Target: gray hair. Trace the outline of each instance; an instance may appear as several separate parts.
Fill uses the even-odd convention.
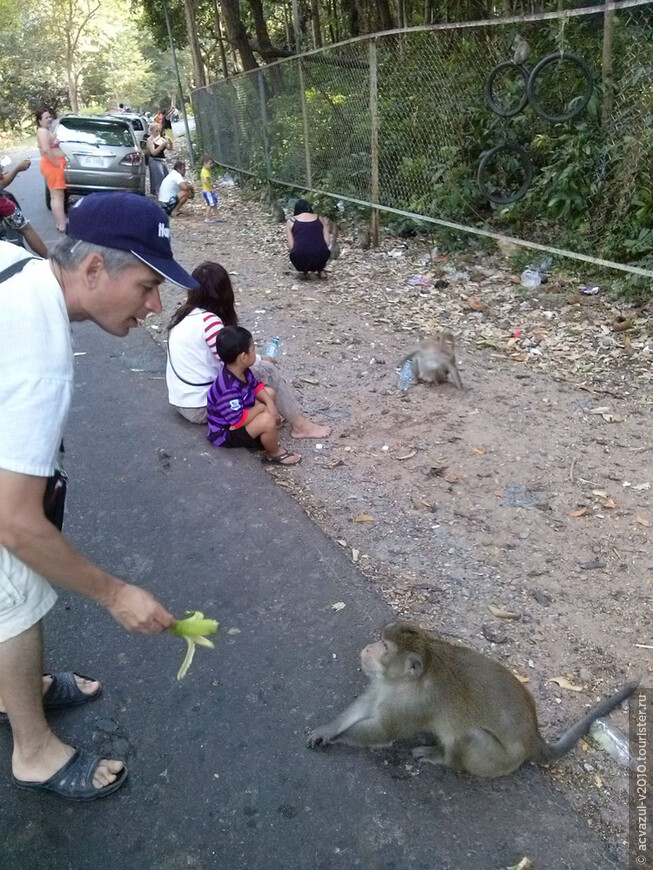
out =
[[[98,245],[64,236],[56,245],[49,256],[65,271],[74,271],[85,258],[92,254],[99,254],[103,256],[105,269],[109,274],[114,275],[129,267],[134,266],[141,262],[135,255],[130,252]]]

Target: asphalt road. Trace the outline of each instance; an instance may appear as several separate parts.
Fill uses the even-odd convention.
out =
[[[6,725],[0,732],[0,825],[2,870],[305,870],[500,870],[529,855],[536,870],[617,870],[617,860],[545,774],[531,765],[500,781],[483,781],[413,764],[406,748],[367,751],[336,747],[316,752],[304,748],[305,729],[325,721],[352,699],[365,682],[358,670],[358,651],[392,615],[374,587],[247,452],[212,449],[200,428],[184,423],[166,406],[163,353],[143,329],[117,340],[89,324],[75,324],[76,390],[66,437],[67,469],[72,479],[65,531],[84,553],[109,570],[150,588],[180,617],[186,609],[199,609],[221,621],[214,651],[199,649],[188,677],[179,684],[175,677],[186,646],[175,636],[144,637],[125,633],[97,605],[64,593],[45,623],[48,670],[75,669],[102,679],[106,691],[95,703],[51,716],[57,732],[72,743],[126,759],[131,774],[124,788],[106,800],[82,806],[12,788],[9,781],[11,741]],[[42,181],[36,163],[12,188],[46,239],[54,238],[54,223],[42,204]],[[339,600],[347,606],[337,613],[331,607]]]

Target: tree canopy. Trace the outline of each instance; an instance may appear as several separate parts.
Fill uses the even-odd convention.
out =
[[[8,0],[0,0],[3,27],[0,36],[0,83],[4,99],[0,107],[0,125],[8,130],[30,125],[33,112],[39,105],[51,105],[57,112],[85,110],[106,111],[121,102],[136,108],[153,108],[169,104],[178,90],[168,40],[158,40],[147,23],[146,13],[141,5],[122,0],[55,0],[45,4],[31,0],[17,4]],[[182,51],[178,59],[185,69],[189,59],[188,52]]]

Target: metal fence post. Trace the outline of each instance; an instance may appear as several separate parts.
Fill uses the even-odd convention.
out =
[[[269,183],[272,174],[271,170],[270,149],[268,131],[268,121],[267,116],[265,83],[263,70],[258,70],[258,76],[259,92],[261,108],[261,117],[263,129],[263,142],[266,167],[267,179]]]
[[[235,163],[236,167],[242,167],[242,160],[240,146],[240,130],[238,113],[239,99],[239,94],[234,84],[230,82],[231,87],[233,91],[233,104],[232,108],[234,121],[233,128],[234,139]]]
[[[379,143],[378,136],[378,78],[377,55],[377,40],[374,38],[370,40],[369,49],[370,106],[371,132],[371,200],[374,204],[379,202],[379,154],[378,147]],[[377,208],[372,208],[371,243],[376,248],[379,243],[379,213]]]
[[[301,59],[298,59],[299,78],[304,138],[307,184],[308,188],[312,187],[312,173],[309,141],[308,132],[308,118],[306,102],[305,83],[303,67]]]
[[[222,145],[222,141],[220,131],[221,120],[217,117],[213,117],[213,129],[214,129],[219,161],[224,162]],[[220,108],[219,99],[216,99],[216,108]]]

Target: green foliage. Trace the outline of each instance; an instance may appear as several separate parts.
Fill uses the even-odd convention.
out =
[[[33,111],[40,105],[51,105],[58,113],[71,109],[70,80],[74,82],[80,110],[106,111],[121,102],[137,108],[151,108],[169,104],[177,86],[170,51],[156,45],[144,32],[139,12],[128,5],[128,0],[103,0],[100,8],[84,23],[84,12],[95,8],[86,6],[86,0],[71,0],[71,4],[56,2],[42,4],[34,0],[23,0],[22,4],[11,4],[11,13],[3,17],[3,28],[0,34],[0,85],[4,94],[0,112],[0,129],[22,133],[33,126]],[[72,56],[65,55],[68,34],[78,38]],[[189,64],[184,51],[180,56],[182,66]]]
[[[148,29],[153,43],[161,50],[167,50],[169,46],[169,37],[163,7],[163,0],[131,0],[132,9],[142,11],[143,21],[144,26]],[[183,0],[166,0],[173,40],[175,48],[185,48],[188,42]]]
[[[481,227],[560,248],[626,263],[645,262],[653,246],[653,191],[649,176],[653,158],[653,90],[649,73],[653,41],[651,11],[637,9],[615,16],[613,85],[602,85],[603,21],[601,15],[444,31],[416,32],[378,39],[378,201],[386,206],[471,227]],[[343,197],[373,201],[369,43],[357,42],[304,61],[304,102],[296,61],[283,62],[275,75],[265,70],[265,125],[256,75],[243,76],[197,95],[198,120],[204,139],[218,160],[263,176],[269,175],[294,186],[321,189]],[[541,117],[530,104],[512,118],[499,118],[486,103],[486,81],[493,67],[510,56],[510,45],[518,29],[532,45],[529,66],[562,47],[586,59],[596,80],[589,104],[575,121],[555,124]],[[477,172],[482,156],[495,145],[512,142],[523,146],[535,167],[531,186],[521,201],[501,206],[489,203],[478,186]],[[555,65],[548,67],[540,95],[550,108],[570,106],[584,85],[578,75]],[[344,200],[344,212],[334,213],[334,199],[307,194],[321,213],[344,220],[369,217]],[[437,227],[435,232],[440,250],[457,251],[470,245],[465,233]],[[381,213],[384,224],[398,234],[427,233],[415,220]],[[503,99],[515,99],[524,89],[524,81],[508,68],[498,84]],[[456,3],[456,17],[472,18],[482,7]],[[436,1],[430,5],[445,20],[453,7]],[[528,9],[556,9],[558,4],[537,2]],[[417,23],[422,10],[413,4],[413,23]],[[525,252],[523,266],[533,263],[533,252]],[[348,23],[339,21],[341,37]]]

